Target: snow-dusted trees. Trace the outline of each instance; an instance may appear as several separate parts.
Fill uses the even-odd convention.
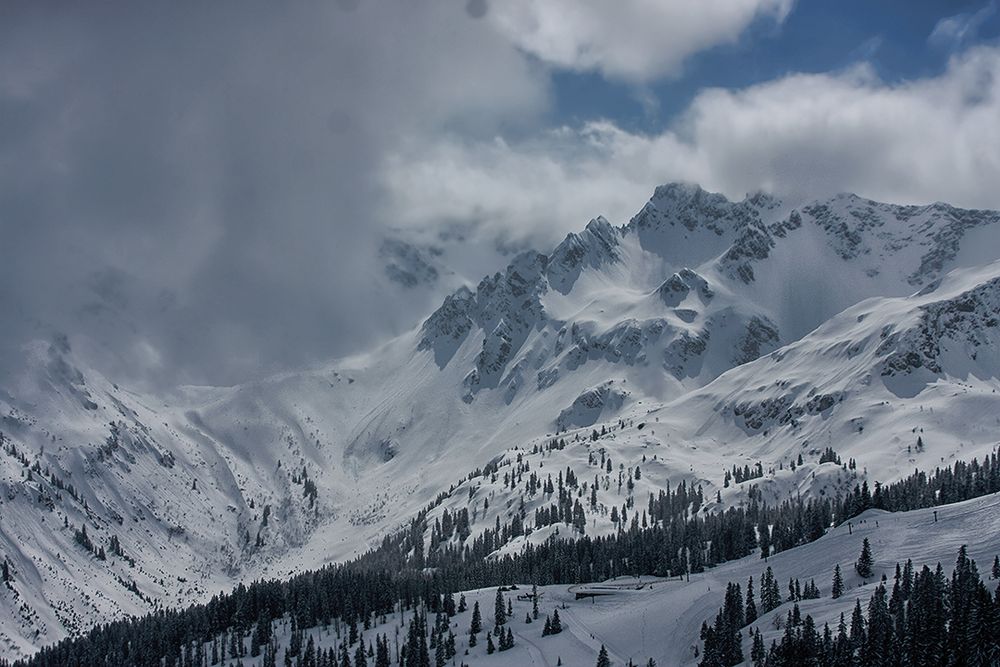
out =
[[[611,665],[610,659],[605,645],[602,644],[597,658],[596,667],[610,667]]]
[[[862,549],[858,559],[855,564],[855,568],[859,576],[865,579],[872,577],[873,573],[873,557],[868,537],[863,539]]]
[[[761,577],[760,591],[761,607],[762,613],[767,613],[778,607],[782,602],[779,588],[776,580],[770,567],[768,567]]]
[[[502,627],[507,621],[507,615],[506,604],[503,597],[502,588],[498,588],[496,594],[494,614],[495,614],[495,633],[499,635]]]
[[[561,620],[558,613],[558,609],[555,609],[551,617],[547,615],[545,621],[542,636],[547,636],[562,633],[562,627]]]
[[[714,667],[722,665],[735,665],[743,661],[741,642],[741,629],[746,623],[742,594],[738,583],[728,583],[726,592],[724,605],[717,615],[713,626],[709,626],[707,622],[702,625],[701,636],[704,646],[700,665],[704,667]]]
[[[995,630],[1000,614],[1000,598],[990,593],[962,546],[949,582],[940,566],[934,571],[925,566],[917,574],[909,561],[903,569],[897,565],[895,578],[890,591],[884,583],[877,586],[863,609],[861,600],[856,601],[849,626],[842,613],[836,631],[827,626],[819,631],[810,615],[802,616],[796,604],[786,615],[783,637],[767,651],[755,633],[750,658],[754,665],[862,665],[874,667],[888,667],[894,665],[995,665],[1000,652],[1000,635]],[[707,660],[711,651],[717,651],[718,635],[709,633],[713,646],[706,641],[704,655]],[[732,665],[734,661],[703,662],[702,664]]]
[[[835,566],[832,583],[832,591],[831,596],[834,600],[840,598],[844,592],[844,584],[839,563]]]
[[[482,631],[482,625],[481,614],[478,599],[474,604],[471,620],[470,629],[470,635],[475,635]]]
[[[757,616],[757,610],[754,595],[753,578],[749,577],[747,585],[747,589],[745,613],[745,622],[749,624],[756,620]]]

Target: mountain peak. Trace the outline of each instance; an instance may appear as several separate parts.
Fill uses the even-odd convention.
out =
[[[719,193],[713,193],[706,190],[697,183],[685,181],[673,181],[657,186],[654,191],[652,199],[659,201],[665,201],[669,200],[680,201],[688,201],[699,198],[704,196],[715,197],[728,201],[725,196]]]
[[[563,294],[567,294],[572,288],[584,268],[596,268],[619,258],[618,248],[621,238],[621,233],[602,216],[590,220],[581,234],[571,233],[555,248],[550,257],[547,272],[548,281],[553,288]]]

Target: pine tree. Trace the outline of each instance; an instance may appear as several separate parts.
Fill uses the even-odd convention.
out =
[[[754,597],[753,578],[750,577],[747,584],[746,606],[745,613],[745,623],[748,624],[753,623],[757,617],[757,611]]]
[[[550,627],[550,634],[558,634],[562,632],[561,620],[558,613],[558,609],[555,609],[553,613],[552,619]]]
[[[547,614],[546,616],[542,634],[543,637],[551,635],[551,619]]]
[[[514,648],[514,634],[509,627],[506,633],[500,630],[500,650],[505,651],[509,649]]]
[[[888,660],[892,654],[892,622],[886,602],[886,588],[882,585],[878,585],[868,605],[867,632],[862,650],[862,662],[873,667],[878,667],[889,664]]]
[[[773,574],[772,568],[768,566],[761,578],[761,608],[763,613],[767,613],[781,605],[781,597],[778,584]]]
[[[833,664],[838,666],[851,664],[851,660],[852,652],[850,640],[847,633],[847,628],[843,612],[841,612],[839,617],[837,637],[833,645]]]
[[[445,643],[439,639],[436,643],[435,650],[435,667],[445,667],[447,660]]]
[[[240,649],[242,642],[238,642],[237,632],[233,631],[230,636],[230,648],[229,652],[231,657],[237,657],[240,655],[241,649]],[[301,649],[301,635],[295,635],[293,633],[292,641],[294,641],[297,636],[298,640],[297,646],[290,643],[289,651],[291,651],[294,645],[296,651],[292,655],[298,655]]]
[[[444,604],[443,604],[445,613],[450,617],[453,617],[456,613],[456,606],[453,593],[449,592],[444,599]]]
[[[832,599],[838,599],[844,594],[844,584],[839,563],[835,567],[832,584]]]
[[[359,635],[358,630],[357,620],[356,616],[352,615],[349,624],[349,629],[348,642],[349,646],[353,646],[358,640]]]
[[[994,560],[991,575],[994,580],[1000,580],[1000,555],[996,555]]]
[[[532,589],[532,615],[533,619],[537,620],[539,616],[538,605],[538,589],[536,584],[533,584]],[[998,565],[994,567],[1000,567],[1000,563]]]
[[[470,627],[470,634],[475,635],[482,631],[482,625],[478,599],[474,604]]]
[[[863,540],[862,550],[858,559],[855,565],[858,575],[865,579],[867,579],[873,576],[873,557],[868,537]]]
[[[606,647],[602,643],[601,647],[596,664],[596,667],[611,667],[611,664]]]
[[[760,631],[759,630],[753,634],[753,638],[750,656],[754,667],[763,667],[766,656],[766,651]]]
[[[316,649],[313,637],[314,636],[310,635],[306,645],[302,660],[303,666],[308,665],[315,667],[316,661]]]
[[[497,590],[495,602],[495,630],[498,634],[500,629],[506,622],[506,605],[505,605],[501,589],[499,587]]]
[[[864,643],[865,637],[864,621],[859,598],[856,602],[852,615],[850,630],[850,639],[852,650],[859,650]]]
[[[385,635],[381,640],[376,636],[376,648],[375,663],[374,667],[390,667],[391,661],[390,663],[388,639]]]
[[[496,649],[492,637],[492,633],[488,631],[487,634],[487,654],[493,654]]]

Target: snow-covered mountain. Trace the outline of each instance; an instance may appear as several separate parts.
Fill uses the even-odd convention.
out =
[[[642,491],[687,479],[715,494],[724,468],[761,461],[767,468],[831,445],[881,482],[957,457],[969,458],[995,447],[1000,379],[1000,214],[937,204],[919,207],[875,203],[849,194],[805,204],[756,193],[737,203],[687,184],[661,186],[633,219],[621,227],[599,217],[545,254],[532,250],[513,256],[506,269],[458,289],[414,329],[364,354],[232,388],[184,387],[156,397],[132,392],[77,359],[66,339],[26,348],[26,373],[4,380],[0,395],[4,440],[0,462],[0,551],[15,573],[13,586],[0,589],[0,650],[15,656],[102,620],[200,600],[241,580],[286,574],[361,552],[443,494],[450,494],[437,512],[469,503],[473,494],[455,493],[471,472],[500,457],[516,456],[560,433],[570,438],[622,420],[599,444],[628,469],[656,457],[643,471]],[[382,247],[387,277],[402,290],[462,275],[474,262],[447,274],[445,262],[419,243],[396,240]],[[782,472],[773,484],[773,495],[838,486],[829,478]],[[558,465],[585,472],[589,462],[566,451]],[[476,517],[485,526],[507,509],[499,500]],[[449,238],[447,265],[457,266],[460,244]],[[728,489],[722,502],[738,500],[739,489]],[[597,530],[611,526],[602,516],[593,518]]]

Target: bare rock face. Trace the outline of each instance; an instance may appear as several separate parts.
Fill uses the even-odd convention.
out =
[[[688,268],[684,268],[663,282],[656,291],[666,307],[673,308],[681,304],[691,292],[694,292],[703,303],[710,301],[714,294],[707,280],[696,272]]]
[[[910,373],[921,368],[938,375],[944,373],[943,359],[949,352],[967,356],[974,361],[979,361],[980,354],[991,355],[996,361],[1000,347],[1000,279],[993,279],[953,298],[931,303],[922,307],[918,323],[901,331],[889,330],[883,332],[883,340],[878,349],[879,354],[885,355],[881,367],[881,376],[893,376]]]
[[[589,389],[579,395],[570,406],[562,410],[556,420],[556,430],[561,431],[569,428],[590,426],[605,418],[616,413],[622,406],[630,394],[622,388],[620,381],[609,381]]]
[[[474,294],[464,287],[445,298],[444,302],[425,322],[422,328],[422,337],[418,345],[418,350],[433,350],[436,363],[441,369],[447,364],[471,330],[475,323],[473,319],[475,304]]]
[[[841,392],[825,394],[815,394],[808,392],[803,396],[798,392],[790,392],[777,397],[769,397],[756,402],[744,402],[731,406],[732,414],[739,419],[747,430],[755,432],[787,425],[796,426],[801,418],[810,415],[819,415],[825,413],[844,399],[845,394]]]
[[[737,366],[754,360],[766,353],[777,349],[780,340],[780,336],[776,325],[764,316],[754,316],[747,322],[745,330],[738,338],[734,347],[733,365]]]

